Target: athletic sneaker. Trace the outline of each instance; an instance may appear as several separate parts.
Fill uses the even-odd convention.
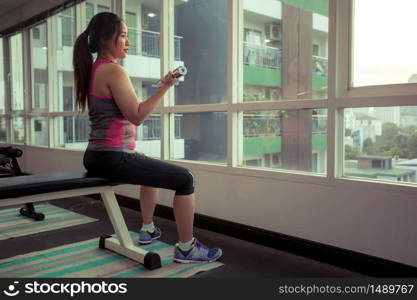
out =
[[[161,237],[161,231],[158,227],[154,227],[156,228],[152,231],[149,231],[151,230],[145,228],[141,228],[139,236],[139,243],[142,244],[150,244],[152,241]]]
[[[219,248],[209,248],[201,243],[195,238],[193,244],[189,250],[185,251],[180,248],[178,242],[175,246],[174,257],[174,261],[180,263],[187,263],[208,262],[213,262],[219,259],[222,255],[222,250]]]

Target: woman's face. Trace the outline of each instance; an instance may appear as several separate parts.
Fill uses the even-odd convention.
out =
[[[127,27],[122,21],[121,26],[121,30],[120,35],[116,33],[114,37],[109,41],[106,44],[106,45],[112,56],[116,59],[123,59],[127,56],[128,50],[130,43],[127,37],[128,32],[127,31]]]

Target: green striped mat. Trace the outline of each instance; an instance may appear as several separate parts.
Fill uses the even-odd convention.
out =
[[[31,234],[63,228],[97,221],[97,220],[62,208],[46,203],[35,205],[36,211],[45,213],[45,219],[42,221],[37,221],[20,215],[19,211],[22,206],[4,209],[0,211],[0,240],[10,239],[8,238],[23,236]]]
[[[141,264],[108,250],[98,249],[98,238],[88,240],[59,247],[17,256],[10,258],[0,260],[0,277],[16,278],[21,277],[52,278],[65,277],[77,278],[100,277],[122,278],[129,277],[154,278],[166,278],[173,277],[182,278],[189,277],[199,272],[206,271],[224,265],[220,262],[208,263],[184,264],[174,263],[173,258],[174,246],[158,241],[154,241],[151,245],[142,246],[142,248],[158,253],[161,257],[162,267],[151,271],[144,268]],[[130,232],[133,240],[137,241],[138,237],[138,233]]]

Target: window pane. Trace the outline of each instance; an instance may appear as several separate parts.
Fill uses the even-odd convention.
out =
[[[75,41],[75,18],[74,13],[75,13],[74,9],[66,9],[59,14],[59,23],[61,30],[62,28],[62,33],[60,41],[60,49],[64,46],[72,47]]]
[[[224,164],[227,160],[227,114],[224,112],[204,112],[202,113],[185,113],[172,115],[174,124],[175,139],[173,147],[171,151],[171,158],[218,163]]]
[[[264,168],[274,168],[304,171],[319,173],[326,173],[327,145],[327,109],[305,109],[303,110],[284,110],[262,111],[248,111],[243,113],[243,157],[242,166]]]
[[[56,50],[56,77],[54,78],[56,83],[58,93],[56,101],[53,106],[53,110],[58,112],[69,111],[75,111],[75,94],[72,59],[73,51],[73,47],[75,39],[75,8],[70,8],[63,11],[59,14],[53,17],[55,21],[62,30],[57,30],[54,38],[58,43],[58,47]]]
[[[184,64],[189,71],[184,81],[175,88],[175,105],[192,104],[202,104],[223,103],[227,103],[227,41],[228,9],[227,0],[190,0],[188,1],[176,1],[175,12],[175,59],[173,68]]]
[[[417,160],[417,106],[409,106],[407,107],[372,107],[345,109],[345,136],[344,140],[345,154],[345,161],[344,176],[350,176],[393,181],[416,182]]]
[[[153,114],[144,121],[142,125],[137,127],[136,132],[136,150],[143,153],[148,156],[157,158],[161,158],[161,143],[160,128],[161,130],[160,114]]]
[[[7,119],[3,118],[0,118],[0,142],[7,142]]]
[[[89,135],[90,131],[89,120],[87,116],[64,116],[62,117],[58,117],[54,119],[55,136],[57,147],[73,149],[81,150],[85,150],[87,147]]]
[[[48,101],[48,79],[47,56],[47,36],[46,23],[44,23],[35,27],[31,29],[31,40],[32,46],[31,50],[32,54],[32,77],[33,94],[32,109],[46,109]]]
[[[0,38],[0,114],[4,114],[5,112],[5,90],[4,71],[4,66],[3,47],[3,39]]]
[[[24,118],[22,117],[15,117],[11,119],[12,127],[12,143],[18,143],[23,144],[24,142],[24,128],[25,130]]]
[[[388,0],[355,0],[353,14],[353,76],[352,80],[353,86],[363,86],[372,85],[395,84],[413,82],[417,82],[417,41],[413,38],[415,34],[414,30],[417,24],[415,13],[417,10],[417,1],[413,0],[396,0],[394,6],[392,1]]]
[[[45,117],[33,117],[35,118],[31,118],[31,145],[43,146],[47,146],[49,145],[48,124],[48,119]]]
[[[85,27],[87,26],[89,21],[91,20],[94,15],[94,4],[92,3],[86,2],[86,22]]]
[[[94,0],[87,0],[85,8],[86,10],[85,14],[86,16],[85,24],[84,28],[86,28],[89,22],[94,15],[101,12],[107,12],[111,11],[112,3],[111,5],[112,0],[98,0],[100,1]]]
[[[97,8],[97,13],[105,12],[109,12],[110,10],[110,6],[100,5],[98,5]]]
[[[12,102],[12,110],[24,110],[23,83],[23,67],[22,44],[22,34],[16,34],[10,38],[10,51],[11,63],[10,68],[11,68]]]
[[[243,101],[247,102],[262,101],[277,101],[283,99],[304,99],[327,98],[328,68],[328,0],[304,1],[285,0],[281,1],[271,0],[262,1],[262,5],[256,0],[244,0],[243,49]]]

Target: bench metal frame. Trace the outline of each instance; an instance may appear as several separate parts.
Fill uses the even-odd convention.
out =
[[[108,249],[127,257],[144,265],[145,268],[152,270],[161,267],[161,261],[160,257],[157,253],[151,252],[134,245],[129,233],[119,205],[112,186],[107,186],[102,186],[74,189],[55,192],[37,194],[13,198],[1,199],[0,203],[0,207],[24,204],[29,202],[36,203],[34,202],[48,201],[66,198],[96,194],[100,194],[109,217],[116,234],[116,238],[108,236],[104,236],[100,237],[99,248]]]

